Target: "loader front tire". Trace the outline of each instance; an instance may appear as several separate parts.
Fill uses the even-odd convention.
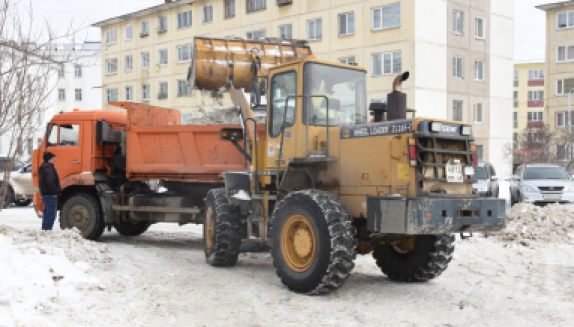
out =
[[[130,223],[124,223],[114,224],[114,228],[123,236],[127,236],[129,237],[134,236],[138,236],[144,233],[151,225],[151,223],[147,222],[139,222],[134,224]]]
[[[222,267],[228,267],[233,266],[237,263],[241,242],[241,224],[239,208],[229,204],[228,200],[225,195],[225,189],[213,189],[208,192],[206,204],[206,211],[203,232],[203,236],[204,250],[207,263],[213,266]]]
[[[96,240],[101,236],[105,229],[105,225],[101,208],[96,197],[88,193],[79,193],[66,200],[60,213],[60,225],[61,229],[66,229],[77,228],[81,233],[84,238],[91,240]]]
[[[417,236],[404,240],[390,244],[381,244],[376,246],[374,250],[373,255],[377,265],[381,270],[385,274],[391,279],[406,282],[424,282],[439,276],[447,267],[452,258],[454,250],[454,243],[455,239],[453,235],[441,234],[443,235],[425,235]]]
[[[336,290],[344,284],[354,267],[355,251],[356,246],[355,231],[347,211],[338,198],[327,192],[315,190],[305,190],[292,193],[280,202],[274,211],[273,215],[271,235],[271,246],[273,261],[277,274],[284,285],[294,292],[312,295],[326,294]]]

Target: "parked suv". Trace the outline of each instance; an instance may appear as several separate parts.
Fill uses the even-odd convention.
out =
[[[477,183],[473,184],[473,189],[475,193],[482,197],[499,197],[499,184],[495,169],[491,164],[487,162],[483,162],[478,164],[475,170],[475,179],[477,179]]]
[[[518,167],[510,185],[511,200],[511,204],[524,202],[539,205],[545,205],[551,203],[574,203],[574,183],[571,178],[564,169],[557,165],[547,164],[523,164]]]

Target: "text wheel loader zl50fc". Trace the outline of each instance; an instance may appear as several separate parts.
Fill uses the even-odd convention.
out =
[[[474,173],[477,157],[471,125],[467,123],[420,117],[407,119],[406,94],[400,92],[401,83],[408,78],[408,73],[398,76],[385,104],[373,102],[368,109],[367,97],[366,70],[360,67],[315,59],[306,42],[270,39],[251,41],[196,37],[194,41],[194,53],[189,75],[190,85],[206,90],[228,89],[234,102],[240,109],[243,124],[241,129],[221,129],[221,139],[235,142],[244,141],[245,171],[224,172],[225,188],[210,190],[207,197],[204,231],[206,261],[213,266],[234,266],[240,252],[271,250],[274,265],[282,282],[294,292],[309,294],[326,294],[342,286],[352,271],[356,254],[372,253],[380,269],[391,279],[412,282],[427,281],[440,275],[450,262],[454,249],[454,233],[501,230],[505,225],[504,200],[479,197],[473,193]],[[266,118],[265,134],[257,133],[257,116]]]

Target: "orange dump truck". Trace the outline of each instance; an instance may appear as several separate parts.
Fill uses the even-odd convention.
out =
[[[180,125],[180,112],[176,110],[131,103],[114,103],[119,107],[126,109],[128,114],[102,111],[77,111],[55,115],[49,124],[41,147],[34,152],[32,166],[34,185],[38,186],[38,170],[45,150],[54,153],[58,158],[56,165],[63,191],[58,204],[60,212],[60,224],[62,228],[78,228],[84,237],[94,240],[100,237],[106,227],[113,227],[123,235],[134,236],[143,233],[151,224],[156,222],[201,223],[204,198],[209,190],[223,185],[221,172],[244,170],[244,157],[241,141],[220,141],[220,133],[238,130],[241,126],[227,125]],[[161,180],[170,192],[159,193],[152,190],[149,185],[149,180]],[[34,198],[35,205],[39,213],[43,208],[39,192]]]

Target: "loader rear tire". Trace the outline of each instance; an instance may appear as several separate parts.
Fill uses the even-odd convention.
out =
[[[125,223],[115,224],[114,227],[122,236],[127,236],[129,237],[134,236],[138,236],[144,233],[151,225],[151,223],[147,222],[139,222],[134,224],[130,223]]]
[[[228,200],[225,195],[225,189],[213,189],[208,192],[206,204],[206,211],[203,232],[203,236],[204,250],[207,263],[213,266],[222,267],[228,267],[233,266],[237,263],[241,242],[241,224],[239,208],[229,204]]]
[[[305,190],[292,193],[280,202],[275,209],[273,215],[271,235],[271,251],[276,272],[284,285],[294,292],[312,295],[326,294],[336,290],[342,286],[350,275],[354,265],[356,242],[355,237],[355,229],[347,211],[338,198],[327,192],[315,190]]]
[[[454,235],[440,234],[442,235],[426,235],[416,236],[410,239],[397,244],[392,245],[382,244],[375,247],[373,255],[377,265],[390,279],[406,282],[424,282],[439,276],[447,267],[452,258],[454,250],[454,243],[455,239]]]
[[[60,212],[60,225],[61,229],[66,229],[77,228],[81,233],[84,238],[91,240],[97,240],[102,234],[104,232],[105,226],[101,209],[98,200],[92,195],[88,193],[79,193],[66,200]]]

